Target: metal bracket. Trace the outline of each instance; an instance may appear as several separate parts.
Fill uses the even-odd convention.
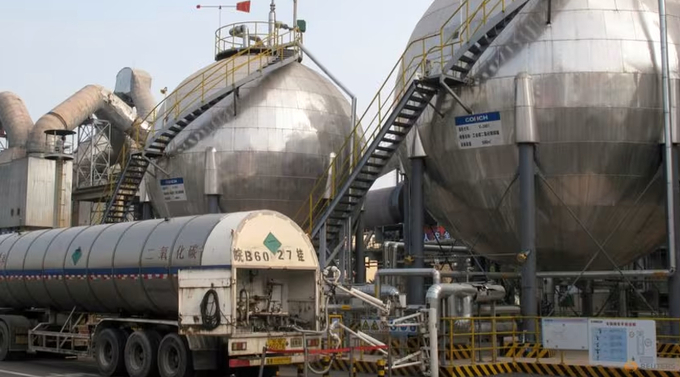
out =
[[[143,156],[144,161],[145,160],[151,165],[158,169],[167,176],[170,177],[170,174],[162,168],[152,161],[152,160],[145,156]]]
[[[474,113],[472,109],[463,102],[462,100],[445,81],[446,78],[452,78],[452,77],[445,74],[441,74],[443,75],[440,75],[440,83],[446,90],[461,106],[468,114],[472,114]]]

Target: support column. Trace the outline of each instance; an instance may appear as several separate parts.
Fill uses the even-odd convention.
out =
[[[680,230],[677,228],[680,223],[680,196],[679,171],[678,164],[680,163],[679,158],[679,146],[674,142],[672,153],[673,159],[672,171],[673,175],[672,181],[673,185],[673,195],[675,200],[673,202],[674,209],[673,214],[674,222],[673,226],[675,230],[674,235],[676,248],[675,253],[670,257],[674,257],[676,262],[676,271],[669,277],[668,284],[668,292],[669,318],[680,319],[680,274],[677,269],[680,264],[680,253],[677,252],[677,245],[680,245]],[[677,341],[680,336],[680,320],[671,321],[671,336]],[[673,131],[678,130],[674,126]],[[672,138],[677,138],[674,134]]]
[[[414,128],[415,135],[409,156],[411,162],[410,195],[410,240],[411,244],[410,255],[415,259],[412,268],[424,268],[424,197],[423,190],[425,154],[419,134],[418,129]],[[420,276],[413,276],[408,278],[407,303],[411,305],[425,305],[425,294],[424,277]]]
[[[216,161],[216,149],[213,147],[208,147],[205,153],[205,167],[204,190],[208,203],[208,212],[212,214],[222,213],[219,206],[219,200],[220,196],[219,187],[218,173]]]
[[[516,79],[515,133],[519,151],[520,216],[520,250],[519,259],[523,261],[521,277],[521,297],[520,304],[522,316],[528,317],[524,322],[523,328],[532,339],[537,331],[535,318],[538,314],[537,301],[536,263],[537,259],[536,244],[536,210],[535,187],[535,165],[534,161],[535,145],[538,141],[538,134],[535,121],[533,85],[531,76],[525,73],[519,73]]]
[[[582,317],[592,317],[594,312],[593,309],[593,287],[592,280],[586,280],[582,286],[581,291],[581,299]]]
[[[325,222],[320,229],[319,238],[319,263],[321,271],[325,269],[327,265],[327,227]]]
[[[624,282],[625,283],[619,283],[618,287],[619,291],[618,310],[618,316],[622,318],[628,317],[627,316],[628,312],[627,307],[627,292],[628,284]]]
[[[356,274],[355,277],[355,283],[360,284],[366,283],[366,272],[364,240],[363,209],[359,215],[357,219],[357,229],[355,237],[355,260],[356,264],[354,269]]]
[[[680,318],[680,274],[677,270],[677,260],[678,233],[676,227],[678,223],[678,177],[676,144],[678,144],[677,117],[671,109],[677,110],[677,95],[675,81],[670,79],[669,49],[666,9],[666,0],[659,0],[658,5],[659,12],[662,85],[662,97],[664,128],[664,149],[666,181],[667,207],[667,224],[669,268],[675,270],[669,280],[669,317],[674,318]],[[671,337],[676,340],[680,334],[680,325],[677,320],[671,322]]]
[[[148,220],[153,219],[153,212],[151,204],[151,202],[147,201],[141,203],[142,209],[142,220]]]

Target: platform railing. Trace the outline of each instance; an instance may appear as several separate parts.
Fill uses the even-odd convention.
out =
[[[556,318],[558,317],[489,316],[485,317],[441,317],[439,337],[439,351],[441,363],[468,363],[472,365],[483,363],[505,362],[509,361],[540,362],[551,359],[556,363],[565,364],[565,351],[543,347],[542,342],[541,322],[543,318]],[[660,317],[644,318],[638,318],[592,317],[599,319],[610,321],[654,320],[656,324],[657,358],[680,358],[680,337],[671,334],[671,328],[673,324],[680,325],[680,318],[664,318]],[[532,332],[523,330],[523,324],[533,321],[533,326],[536,330]],[[463,349],[470,357],[460,357]]]
[[[335,156],[330,162],[330,168],[317,180],[304,204],[295,215],[295,219],[312,237],[317,220],[329,206],[328,193],[333,198],[355,169],[360,158],[378,136],[383,123],[393,111],[412,81],[424,77],[434,75],[433,64],[443,68],[448,60],[460,46],[468,42],[473,35],[488,21],[489,17],[499,12],[504,12],[507,5],[519,0],[484,0],[476,7],[472,7],[469,0],[462,2],[440,26],[437,32],[421,37],[410,42],[383,82],[363,113],[359,117],[343,143],[335,152]]]

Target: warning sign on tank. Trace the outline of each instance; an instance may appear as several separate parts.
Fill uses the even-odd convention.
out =
[[[458,117],[455,118],[458,145],[462,149],[467,149],[494,146],[503,144],[502,129],[500,112],[490,112],[492,113],[476,114]]]

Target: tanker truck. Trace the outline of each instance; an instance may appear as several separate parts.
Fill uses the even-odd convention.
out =
[[[319,348],[323,329],[327,327],[323,306],[323,282],[316,254],[306,234],[290,219],[274,211],[252,211],[34,231],[0,236],[0,362],[22,355],[46,353],[93,357],[101,375],[184,377],[199,371],[238,376],[258,375],[262,364],[266,376],[273,374],[278,366],[305,362],[305,353]]]

